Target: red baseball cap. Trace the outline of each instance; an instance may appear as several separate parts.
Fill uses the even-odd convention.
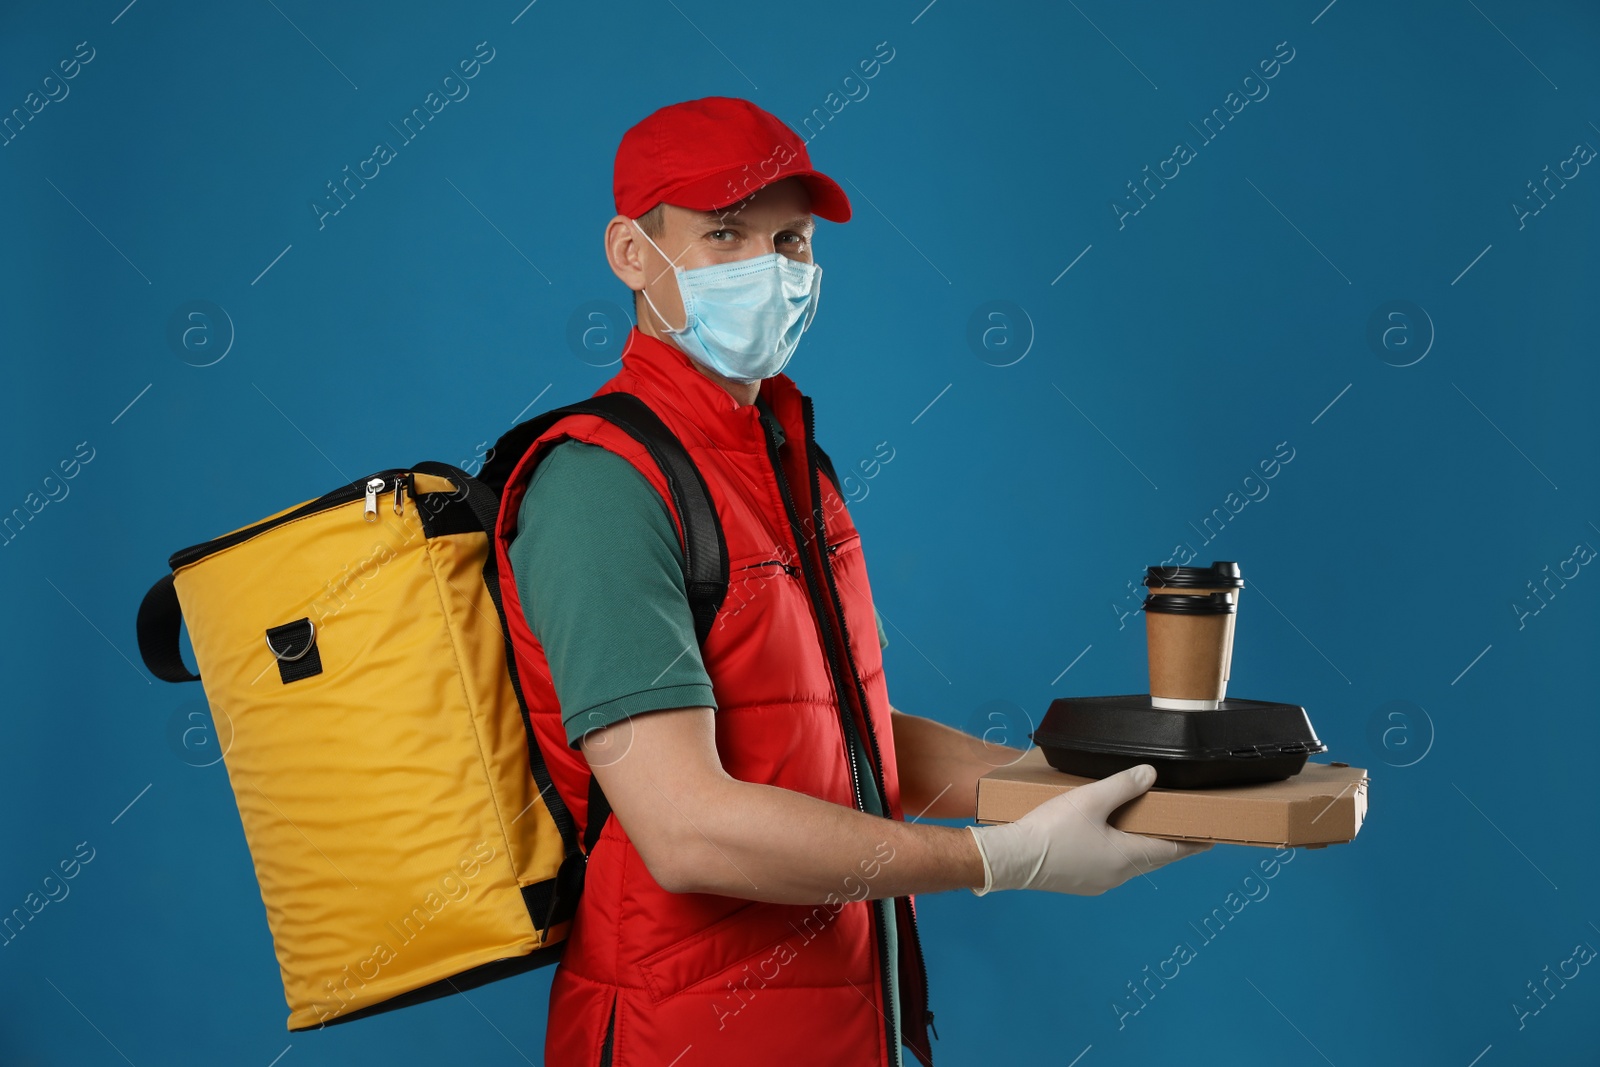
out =
[[[614,164],[614,197],[618,213],[635,219],[662,202],[700,211],[714,211],[740,201],[765,186],[784,178],[799,177],[810,192],[812,214],[840,224],[851,217],[851,205],[841,186],[812,167],[804,142],[788,125],[747,100],[727,97],[707,97],[662,107],[629,129],[622,138]]]

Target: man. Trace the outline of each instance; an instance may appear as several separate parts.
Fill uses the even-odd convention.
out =
[[[606,225],[605,251],[614,274],[635,293],[636,319],[617,374],[599,389],[638,395],[681,440],[707,484],[728,547],[729,593],[702,647],[689,612],[678,516],[656,463],[630,436],[596,416],[567,416],[535,442],[501,504],[519,516],[508,554],[516,582],[505,608],[534,729],[556,785],[580,827],[602,818],[562,961],[553,978],[545,1059],[558,1067],[718,1064],[902,1064],[902,1042],[929,1066],[931,1020],[913,894],[954,889],[1032,888],[1093,895],[1199,848],[1120,833],[1104,824],[1110,812],[1149,787],[1141,766],[1049,802],[1013,825],[957,828],[908,822],[905,814],[973,818],[977,777],[1018,752],[989,750],[967,734],[890,708],[882,668],[882,646],[859,535],[813,435],[810,401],[783,372],[817,306],[821,273],[813,257],[814,216],[845,223],[851,207],[840,186],[812,169],[803,142],[777,119],[746,101],[713,97],[661,108],[624,135],[613,172],[617,216]]]

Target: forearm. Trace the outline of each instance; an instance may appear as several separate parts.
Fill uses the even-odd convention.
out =
[[[930,719],[892,709],[895,754],[899,773],[902,807],[908,817],[973,819],[976,815],[977,778],[1024,755],[1023,750],[1000,744],[989,738],[979,738]]]
[[[679,810],[674,889],[680,892],[706,892],[780,903],[824,903],[832,895],[858,900],[983,886],[984,868],[971,833],[965,829],[887,819],[783,788],[726,778],[712,786],[694,804],[694,818]]]

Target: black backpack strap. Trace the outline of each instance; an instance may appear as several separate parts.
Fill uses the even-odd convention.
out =
[[[533,443],[558,421],[572,414],[596,415],[619,427],[645,447],[667,480],[669,502],[679,518],[682,529],[686,589],[699,643],[704,644],[728,591],[729,569],[725,537],[705,480],[677,437],[641,399],[628,393],[610,391],[541,414],[510,429],[496,441],[476,479],[450,467],[452,480],[480,484],[493,499],[496,515],[510,477]],[[570,812],[552,784],[532,731],[501,602],[497,569],[489,575],[507,646],[506,653],[525,726],[535,778],[546,800],[563,836],[566,852],[547,914],[556,922],[569,917],[581,891],[587,859],[613,809],[592,772],[588,789],[588,812],[580,852]],[[442,464],[418,464],[414,469],[424,473],[441,473]],[[493,538],[495,515],[479,517]],[[487,565],[496,565],[492,551]]]
[[[826,474],[832,482],[836,491],[841,497],[845,495],[831,459],[825,451],[813,440],[811,447],[817,458],[819,468]]]
[[[173,574],[169,573],[154,584],[143,599],[137,614],[137,641],[141,656],[147,668],[160,680],[176,683],[199,681],[199,675],[189,671],[180,654],[179,643],[181,620],[181,607],[175,591]]]
[[[729,577],[725,537],[705,480],[676,436],[640,398],[624,392],[609,392],[546,412],[509,430],[496,442],[477,478],[501,498],[512,472],[535,440],[560,419],[579,413],[600,416],[623,430],[645,447],[666,478],[673,508],[682,526],[686,589],[696,627],[697,638],[703,646],[726,595]]]
[[[597,844],[606,819],[612,814],[610,803],[599,784],[597,778],[591,773],[589,781],[588,798],[589,803],[585,834],[584,849],[585,853],[591,853]]]

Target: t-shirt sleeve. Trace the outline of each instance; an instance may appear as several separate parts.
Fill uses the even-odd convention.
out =
[[[518,531],[509,548],[509,558],[528,624],[544,648],[569,742],[576,749],[586,733],[643,712],[691,706],[715,706],[711,681],[704,667],[686,592],[682,553],[673,521],[661,496],[629,461],[602,447],[571,439],[554,446],[536,467],[519,510]]]

